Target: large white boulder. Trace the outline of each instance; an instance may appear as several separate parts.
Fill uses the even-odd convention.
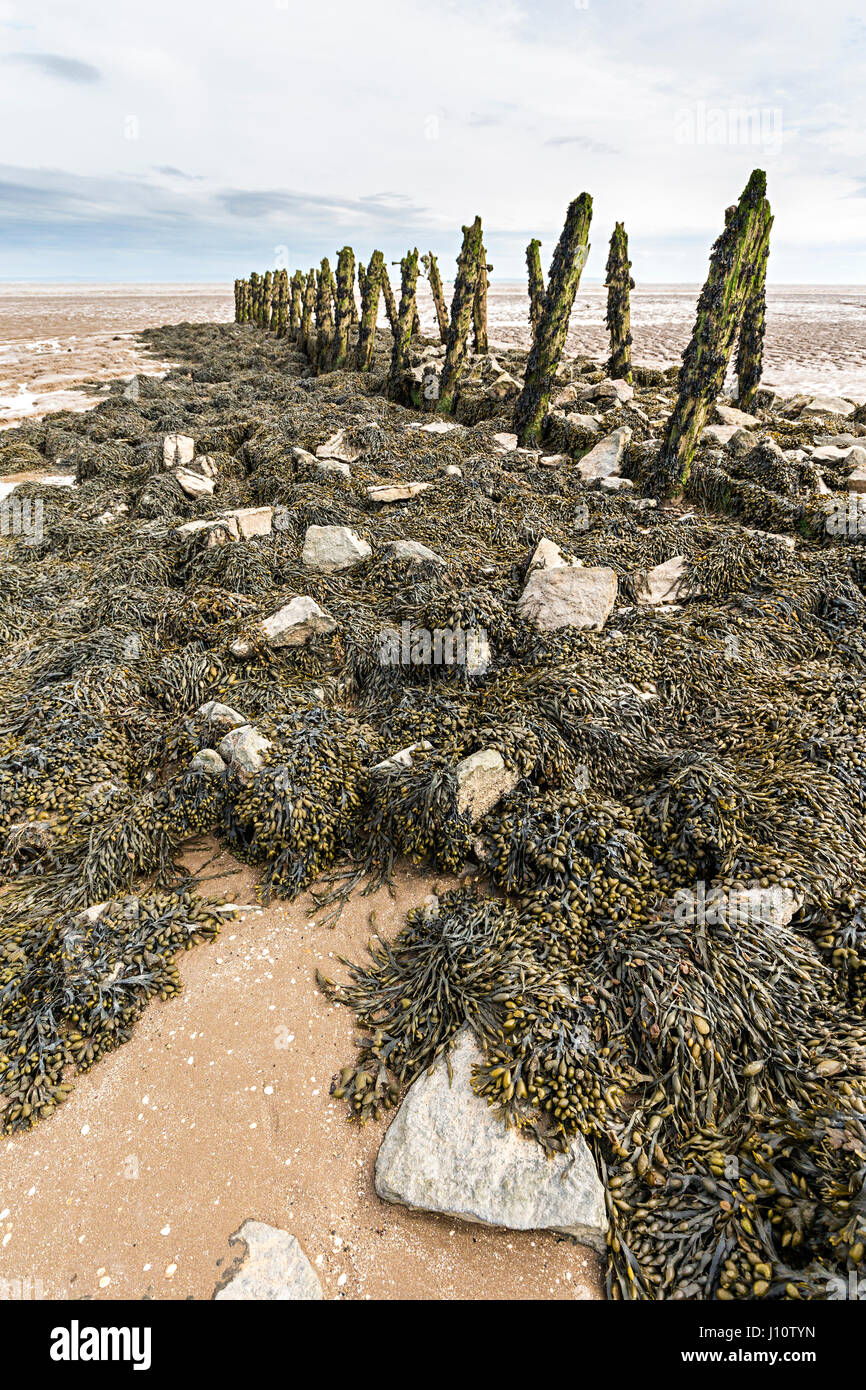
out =
[[[321,634],[326,635],[334,631],[337,625],[336,621],[309,596],[297,596],[272,615],[266,618],[258,625],[258,629],[270,647],[275,648],[302,646],[315,635]],[[249,657],[253,644],[240,637],[231,647],[233,654],[239,657]]]
[[[457,804],[460,814],[468,814],[473,823],[487,813],[504,795],[513,790],[519,780],[517,774],[507,769],[501,754],[496,749],[484,749],[470,755],[458,762],[454,769],[458,786]]]
[[[617,577],[615,571],[606,567],[581,567],[564,566],[551,569],[535,569],[530,575],[517,606],[519,614],[545,632],[567,626],[600,630],[613,609],[617,593]]]
[[[621,462],[632,436],[632,430],[627,426],[623,426],[604,437],[579,460],[576,466],[578,473],[583,480],[588,482],[618,474]]]
[[[163,460],[165,468],[169,469],[179,465],[184,465],[192,462],[195,451],[195,440],[191,437],[181,434],[173,433],[165,436],[163,444]]]
[[[603,1188],[584,1138],[576,1137],[565,1153],[548,1158],[537,1142],[506,1126],[500,1115],[472,1091],[471,1071],[482,1057],[469,1027],[462,1028],[448,1057],[443,1054],[410,1088],[381,1145],[375,1167],[375,1190],[384,1200],[472,1222],[518,1230],[547,1229],[565,1233],[603,1253],[607,1226]]]
[[[343,571],[361,563],[372,555],[371,546],[348,527],[339,525],[312,526],[307,527],[302,555],[303,563],[315,571],[326,574]]]
[[[243,1242],[246,1247],[246,1254],[239,1268],[214,1295],[216,1301],[321,1301],[323,1297],[322,1287],[313,1267],[303,1251],[296,1237],[290,1233],[255,1220],[247,1220],[230,1239],[232,1244]]]

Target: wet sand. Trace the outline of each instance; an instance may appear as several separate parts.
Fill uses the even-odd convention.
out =
[[[361,1128],[347,1121],[345,1107],[328,1095],[331,1076],[352,1058],[353,1015],[327,1002],[315,985],[315,970],[340,979],[339,954],[363,960],[376,909],[376,931],[395,935],[407,909],[423,901],[433,885],[429,875],[404,866],[392,899],[384,889],[368,897],[354,895],[335,928],[320,926],[306,917],[309,898],[228,917],[220,938],[181,954],[182,995],[150,1004],[129,1042],[77,1079],[72,1095],[52,1119],[24,1135],[0,1141],[0,1281],[25,1281],[43,1299],[209,1299],[238,1255],[228,1239],[250,1216],[294,1233],[316,1269],[327,1299],[589,1299],[601,1297],[601,1262],[595,1253],[557,1234],[488,1228],[406,1210],[378,1200],[373,1187],[373,1163],[388,1120]],[[219,874],[202,886],[206,893],[233,893],[238,904],[255,904],[255,873],[213,845],[184,857],[189,867]]]

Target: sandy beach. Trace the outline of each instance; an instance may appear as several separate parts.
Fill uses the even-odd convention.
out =
[[[429,875],[404,867],[394,893],[355,894],[333,929],[308,919],[309,897],[230,917],[219,940],[181,955],[182,995],[148,1008],[131,1041],[77,1079],[72,1097],[51,1121],[0,1145],[0,1281],[27,1281],[40,1298],[209,1300],[240,1252],[228,1240],[249,1217],[294,1233],[317,1271],[326,1299],[591,1299],[601,1297],[601,1261],[593,1251],[549,1232],[510,1232],[418,1213],[380,1201],[373,1188],[373,1167],[386,1122],[355,1126],[328,1092],[332,1075],[352,1056],[352,1014],[327,1002],[315,984],[315,970],[339,978],[338,954],[361,960],[371,933],[371,909],[384,936],[394,935],[409,908],[422,902],[432,887]],[[256,875],[213,843],[182,860],[212,877],[201,890],[254,905]]]

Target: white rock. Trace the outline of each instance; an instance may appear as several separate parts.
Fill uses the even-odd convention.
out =
[[[317,472],[325,477],[337,475],[342,477],[347,480],[351,480],[351,471],[348,463],[342,462],[335,460],[316,460]]]
[[[621,477],[617,475],[612,475],[600,479],[599,484],[602,489],[606,491],[611,491],[628,490],[633,489],[634,485],[632,481]]]
[[[474,824],[506,794],[514,789],[519,779],[517,774],[507,769],[500,753],[494,749],[484,749],[465,757],[454,768],[458,786],[457,803],[459,813],[468,815]]]
[[[409,540],[396,540],[388,544],[385,549],[386,558],[414,563],[434,563],[445,566],[446,562],[438,553],[418,542]]]
[[[210,723],[226,729],[231,729],[247,725],[249,721],[246,717],[231,707],[218,701],[208,701],[200,706],[195,713],[204,718]]]
[[[594,416],[577,412],[570,412],[565,417],[568,424],[576,429],[582,430],[594,435],[600,432],[600,421]]]
[[[244,725],[230,731],[220,742],[217,750],[224,761],[233,767],[242,781],[249,782],[264,765],[263,755],[271,746],[270,741],[264,738],[254,726]]]
[[[240,540],[240,530],[237,519],[230,517],[217,518],[198,520],[182,524],[177,529],[178,535],[189,535],[202,531],[208,531],[208,548]]]
[[[216,1301],[254,1300],[259,1301],[322,1301],[323,1293],[318,1277],[294,1235],[257,1221],[247,1220],[230,1239],[231,1243],[244,1242],[247,1248],[245,1259],[236,1273],[213,1295]]]
[[[163,460],[165,468],[169,469],[177,465],[184,465],[192,462],[195,450],[195,440],[191,437],[181,434],[167,434],[164,440],[163,447]]]
[[[587,453],[576,465],[577,472],[584,481],[591,481],[618,473],[621,462],[632,436],[632,430],[627,426],[623,426],[606,436]]]
[[[566,454],[556,454],[554,455],[542,455],[538,461],[541,466],[553,468],[562,466],[571,462],[570,456]]]
[[[866,450],[857,448],[852,450],[848,460],[849,464],[853,457],[857,465],[847,480],[847,486],[850,493],[866,493]]]
[[[313,525],[307,528],[302,555],[303,563],[315,571],[326,574],[342,571],[353,567],[369,558],[372,554],[371,546],[348,527],[336,525],[320,526]]]
[[[332,459],[348,463],[356,462],[364,451],[365,445],[353,446],[346,441],[346,429],[341,429],[322,445],[318,446],[316,450],[316,458],[321,459]]]
[[[462,427],[454,422],[436,420],[425,424],[418,422],[409,423],[405,428],[410,429],[416,429],[433,434],[446,434]]]
[[[372,771],[376,772],[398,768],[408,768],[412,766],[413,759],[412,755],[418,751],[426,751],[431,749],[433,745],[428,740],[422,740],[411,744],[373,766]]]
[[[443,471],[445,476],[451,476],[461,478],[464,476],[462,470],[458,465],[450,464],[445,466]]]
[[[502,432],[493,434],[492,438],[498,447],[498,452],[509,452],[518,448],[518,437],[515,433]]]
[[[505,1125],[500,1115],[472,1091],[471,1073],[481,1056],[469,1027],[462,1028],[448,1057],[442,1055],[410,1088],[380,1147],[375,1170],[375,1190],[384,1200],[469,1221],[517,1230],[548,1229],[566,1233],[602,1252],[605,1247],[606,1222],[604,1192],[584,1138],[575,1138],[566,1153],[547,1158],[539,1144]]]
[[[241,508],[233,509],[221,514],[220,520],[235,520],[242,539],[250,539],[257,536],[265,536],[271,534],[273,517],[273,509],[269,506]]]
[[[195,459],[196,470],[207,477],[216,478],[219,473],[219,468],[215,459],[209,455],[202,455]]]
[[[846,417],[854,413],[856,409],[855,404],[842,398],[829,396],[815,396],[810,399],[800,412],[800,417],[818,416],[826,414],[831,414]]]
[[[580,390],[578,399],[601,400],[615,400],[622,404],[629,401],[634,397],[634,388],[622,379],[606,379],[601,382],[589,385]]]
[[[717,419],[723,425],[741,428],[750,428],[759,426],[760,422],[755,416],[731,406],[716,403],[714,408]]]
[[[175,472],[175,476],[183,491],[192,498],[213,494],[215,485],[213,478],[179,467]]]
[[[227,770],[226,765],[218,753],[211,749],[203,749],[194,755],[190,763],[190,770],[203,772],[210,776],[219,777],[224,776]]]
[[[517,606],[519,614],[540,629],[547,631],[567,626],[600,630],[613,608],[617,591],[617,578],[614,571],[606,567],[578,567],[566,566],[555,569],[537,569],[530,574]]]
[[[275,613],[258,624],[260,633],[271,648],[291,647],[303,645],[313,636],[319,634],[326,635],[335,630],[337,622],[309,596],[297,596]],[[241,637],[231,647],[232,653],[239,657],[249,656],[253,646]]]
[[[676,556],[649,570],[641,578],[638,600],[639,603],[652,605],[674,603],[695,590],[688,590],[686,582],[686,560],[684,556]]]
[[[433,485],[429,482],[417,481],[413,482],[376,485],[366,487],[366,493],[370,500],[381,504],[409,500]]]
[[[739,427],[733,423],[732,425],[710,425],[703,428],[700,438],[700,442],[724,447],[737,431]]]
[[[583,562],[576,560],[566,561],[558,545],[548,538],[544,536],[538,543],[531,559],[527,574],[536,569],[554,569],[569,565],[573,567],[581,567]]]
[[[812,449],[811,457],[815,463],[840,463],[846,461],[854,448],[862,447],[857,445],[840,446],[827,445]],[[785,451],[787,457],[789,451]]]

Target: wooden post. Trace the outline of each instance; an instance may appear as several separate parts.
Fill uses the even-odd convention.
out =
[[[756,266],[753,282],[745,303],[739,334],[736,368],[738,383],[738,407],[749,413],[754,407],[755,397],[761,380],[766,311],[766,283],[769,242],[768,238],[759,254],[761,264]]]
[[[277,313],[276,332],[278,337],[282,338],[286,336],[288,329],[288,302],[289,296],[288,273],[286,269],[278,271],[277,292]]]
[[[264,276],[262,288],[261,326],[267,331],[270,325],[271,307],[273,282],[272,271],[267,271]]]
[[[738,204],[726,210],[725,227],[712,250],[708,277],[700,295],[692,338],[684,354],[678,380],[678,398],[667,425],[651,486],[659,496],[679,493],[688,481],[693,456],[706,420],[708,409],[723,387],[736,333],[743,322],[746,305],[756,303],[761,278],[764,274],[772,217],[766,195],[766,176],[763,170],[754,170]]]
[[[411,403],[411,395],[406,388],[406,376],[410,369],[410,349],[416,316],[416,299],[418,268],[418,253],[417,248],[401,260],[401,296],[397,327],[395,331],[388,385],[388,396],[405,404]]]
[[[477,285],[473,305],[474,347],[476,353],[488,353],[488,346],[487,300],[488,278],[488,272],[493,268],[486,263],[486,251],[482,243],[480,254],[480,261]]]
[[[533,238],[527,247],[526,256],[527,263],[530,306],[529,310],[532,333],[534,338],[543,307],[545,292],[544,279],[540,256],[541,241]]]
[[[441,341],[446,342],[448,331],[448,315],[441,278],[436,257],[430,252],[421,258],[429,281],[434,302]]]
[[[360,326],[356,354],[356,365],[358,370],[367,372],[372,364],[377,317],[384,265],[383,253],[377,250],[373,252],[366,272],[359,263],[359,279],[362,297]]]
[[[354,253],[350,247],[344,247],[338,254],[335,329],[331,365],[333,369],[345,366],[348,350],[348,339],[351,322],[351,304],[353,300],[354,268]]]
[[[471,320],[481,262],[482,230],[480,218],[476,217],[472,225],[463,229],[463,243],[457,262],[458,267],[451,309],[451,318],[442,373],[440,380],[437,410],[441,413],[453,413],[458,382],[465,357],[467,337]]]
[[[304,289],[304,277],[300,271],[296,271],[291,278],[290,320],[289,324],[291,336],[297,341],[301,330],[303,293]]]
[[[316,350],[316,334],[314,321],[316,298],[316,271],[312,268],[308,273],[304,286],[302,309],[301,334],[301,342],[304,349],[311,362],[315,362]]]
[[[539,443],[555,374],[566,339],[570,316],[581,275],[589,251],[588,236],[592,213],[592,198],[583,192],[569,207],[563,230],[553,256],[547,289],[527,363],[523,388],[516,402],[514,421],[522,447],[531,447]]]
[[[608,376],[615,380],[619,379],[632,383],[631,345],[633,341],[630,329],[630,290],[636,286],[630,275],[631,263],[628,257],[628,241],[623,223],[616,223],[611,239],[609,255],[606,268],[606,285],[608,290],[606,323],[610,336],[610,355],[607,367]]]
[[[332,344],[334,329],[332,302],[332,274],[328,258],[324,257],[317,275],[316,315],[316,364],[319,371],[327,370]]]

